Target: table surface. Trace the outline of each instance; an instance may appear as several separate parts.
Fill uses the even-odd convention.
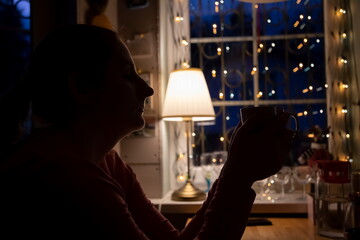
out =
[[[305,213],[309,214],[311,200],[313,199],[308,196],[306,200],[302,199],[299,199],[300,194],[293,194],[284,200],[271,201],[261,200],[258,195],[253,206],[252,213],[261,213],[270,214],[271,217],[264,217],[272,222],[272,225],[247,226],[247,227],[241,240],[330,240],[330,238],[321,237],[316,232],[316,227],[314,224],[314,219],[311,217],[279,217],[271,215],[273,213]],[[164,198],[160,199],[152,199],[153,203],[158,206],[160,211],[164,213],[195,213],[198,208],[202,205],[202,201],[175,201],[171,200],[171,194],[166,194]]]
[[[298,199],[302,194],[289,194],[285,200],[275,200],[277,201],[269,200],[260,200],[259,196],[257,196],[253,204],[252,213],[300,213],[300,214],[308,212],[308,199]],[[202,205],[203,201],[177,201],[171,200],[171,192],[168,192],[163,198],[159,199],[150,199],[158,208],[162,213],[195,213]],[[274,195],[275,199],[278,196]]]
[[[316,227],[310,219],[306,218],[266,218],[272,222],[272,225],[256,226],[248,226],[245,230],[244,234],[241,240],[329,240],[329,238],[322,237],[317,235],[316,231]]]

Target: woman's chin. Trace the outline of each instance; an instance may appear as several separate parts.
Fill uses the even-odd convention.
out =
[[[142,118],[137,121],[132,123],[134,124],[131,126],[133,126],[132,131],[138,131],[143,129],[145,125],[145,121],[144,118]]]

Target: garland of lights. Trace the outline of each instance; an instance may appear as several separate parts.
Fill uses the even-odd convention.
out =
[[[307,25],[307,21],[311,21],[313,16],[309,15],[300,14],[297,20],[293,24],[294,28],[304,29]],[[304,37],[301,42],[297,44],[296,49],[291,52],[295,52],[295,50],[300,51],[307,45],[310,50],[316,46],[316,44],[320,44],[320,39],[316,38],[315,42],[311,43],[308,38],[309,37]],[[295,73],[300,71],[307,72],[314,68],[315,64],[311,62],[306,66],[303,62],[299,62],[298,66],[296,66],[291,70]],[[262,51],[266,51],[270,54],[276,46],[275,42],[271,42],[269,47],[266,47],[265,44],[260,42],[260,38],[259,36],[258,43],[257,53],[261,53]],[[302,90],[302,94],[307,94],[315,91],[318,92],[323,91],[327,88],[327,84],[324,86],[316,86],[310,85],[306,88]],[[221,57],[223,56],[223,52],[222,48],[218,46],[216,50],[217,54],[210,57],[206,53],[205,55],[204,47],[199,47],[200,52],[208,59],[212,58]],[[218,24],[214,23],[210,26],[212,26],[212,32],[214,36],[221,36],[225,25],[221,22],[221,31],[218,30]],[[214,1],[214,13],[220,13],[223,9],[224,0],[220,1]],[[276,93],[275,89],[271,89],[266,93],[260,90],[256,95],[258,99],[262,98],[266,94],[269,96],[275,95]],[[227,83],[226,79],[228,72],[225,68],[221,74],[222,79],[222,83]],[[220,90],[218,94],[218,100],[225,100],[225,95],[224,91]],[[299,117],[307,116],[310,112],[305,110],[296,114]],[[319,109],[311,112],[312,115],[320,114],[325,113],[324,109]],[[257,66],[253,66],[250,74],[253,76],[258,73],[256,72],[259,70]],[[310,0],[301,1],[303,0],[297,0],[295,4],[302,4],[306,5]],[[211,71],[211,76],[216,79],[217,76],[217,72],[214,68]],[[266,65],[263,70],[262,68],[263,73],[272,70]],[[269,18],[265,20],[267,24],[272,24],[272,20],[273,19]],[[234,99],[234,93],[231,91],[229,94],[230,99]],[[226,45],[226,53],[230,52],[230,47]],[[259,8],[259,4],[254,4],[254,8],[257,9]],[[224,141],[227,136],[224,137],[220,137],[220,141]],[[227,115],[224,119],[229,120],[230,117]],[[313,136],[310,133],[309,137]]]
[[[350,49],[349,34],[351,34],[351,29],[349,29],[351,21],[351,17],[349,13],[349,0],[337,0],[328,2],[329,17],[328,15],[329,23],[326,27],[327,27],[330,35],[328,35],[328,51],[332,51],[327,60],[329,73],[327,77],[328,101],[328,118],[330,133],[327,137],[329,137],[329,148],[336,160],[352,162],[351,137],[350,133],[352,129],[350,115],[351,110],[350,97],[351,78]]]
[[[324,0],[327,7],[324,11],[327,15],[327,20],[332,23],[324,26],[328,32],[325,46],[330,54],[326,59],[327,75],[326,73],[327,82],[325,85],[317,86],[310,84],[306,88],[301,90],[301,94],[309,94],[313,92],[327,91],[327,107],[328,125],[329,133],[324,133],[324,137],[329,138],[329,150],[337,160],[352,162],[351,135],[352,126],[350,117],[351,107],[350,95],[352,67],[352,53],[350,41],[351,35],[351,17],[349,4],[349,0]],[[306,46],[311,49],[321,42],[320,38],[316,38],[312,43],[307,36],[297,43],[294,49],[300,51]],[[311,15],[300,14],[297,20],[293,23],[293,27],[301,29],[305,28],[307,21],[313,20]],[[302,71],[307,72],[316,67],[313,62],[306,63],[300,62],[291,69],[293,73]],[[322,108],[311,111],[306,110],[297,113],[298,117],[304,117],[308,115],[324,114],[327,110]],[[210,30],[214,36],[221,36],[224,28],[224,24],[213,23]],[[275,42],[271,42],[268,46],[259,41],[257,52],[267,51],[269,54],[276,46]],[[221,44],[216,48],[216,52],[213,57],[222,57],[222,54],[230,52],[230,46],[222,46]],[[224,68],[222,72],[218,73],[216,69],[210,69],[210,75],[215,79],[218,74],[225,79],[229,70]],[[217,13],[221,13],[224,4],[224,0],[214,1],[213,10]],[[254,65],[250,72],[252,76],[258,71],[266,72],[272,70],[266,65],[263,70]],[[276,94],[275,89],[269,89],[267,93],[260,90],[257,94],[257,98],[261,98],[266,94],[270,96]],[[219,100],[225,100],[225,92],[220,90],[218,96]],[[296,0],[296,4],[306,4],[310,0]],[[174,21],[182,21],[181,16],[177,16]],[[231,90],[229,97],[233,100],[234,94]],[[269,24],[273,23],[270,18],[265,21]],[[226,136],[220,139],[222,142],[227,140]],[[225,116],[225,120],[229,120],[229,116]],[[254,4],[255,9],[260,6]],[[199,49],[204,53],[204,48]],[[310,133],[307,137],[313,137]]]

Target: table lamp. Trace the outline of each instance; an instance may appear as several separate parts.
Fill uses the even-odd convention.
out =
[[[195,68],[189,68],[185,69],[181,69],[171,72],[170,75],[165,97],[162,116],[163,120],[168,121],[181,121],[185,122],[186,130],[187,168],[187,176],[186,183],[179,189],[172,193],[172,200],[181,201],[197,201],[204,200],[206,196],[205,192],[193,185],[190,174],[190,136],[191,126],[193,121],[209,121],[215,119],[215,115],[214,110],[204,75],[201,69]]]

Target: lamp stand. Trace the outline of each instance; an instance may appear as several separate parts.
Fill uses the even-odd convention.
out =
[[[187,179],[185,185],[173,192],[171,198],[176,201],[198,201],[205,200],[206,196],[206,193],[195,186],[193,185],[190,174],[190,134],[191,136],[190,131],[192,122],[191,120],[187,120],[185,121],[186,129],[186,138],[187,142],[186,146],[187,152]]]

